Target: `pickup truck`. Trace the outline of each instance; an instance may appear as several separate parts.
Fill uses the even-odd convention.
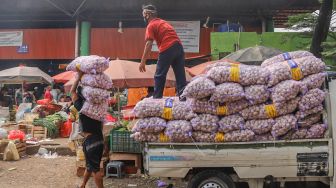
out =
[[[275,185],[282,188],[294,183],[298,188],[301,183],[312,187],[324,187],[336,188],[336,179],[334,174],[335,152],[336,124],[336,92],[336,80],[329,78],[325,88],[328,90],[328,95],[325,101],[324,123],[328,124],[328,130],[325,138],[321,139],[289,140],[284,140],[257,142],[221,143],[146,143],[144,153],[144,163],[145,173],[151,176],[167,178],[181,178],[188,181],[188,188],[238,188],[242,187],[257,188]],[[319,182],[319,186],[313,183]]]

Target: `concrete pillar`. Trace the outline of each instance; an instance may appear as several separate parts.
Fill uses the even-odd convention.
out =
[[[75,35],[75,55],[74,53],[75,58],[79,56],[80,54],[79,55],[80,49],[79,50],[80,40],[80,21],[78,20],[76,20],[76,24]]]
[[[267,28],[266,19],[264,18],[261,19],[262,27],[262,32],[266,32],[266,26]]]
[[[91,23],[89,22],[83,21],[81,24],[81,29],[80,46],[80,55],[83,56],[90,55],[90,37]]]
[[[267,24],[267,28],[266,31],[269,32],[274,32],[274,24],[273,19],[267,19],[266,26]]]

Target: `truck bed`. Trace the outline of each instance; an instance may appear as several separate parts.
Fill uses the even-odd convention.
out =
[[[251,142],[215,143],[146,143],[145,166],[148,174],[152,176],[184,178],[191,169],[196,168],[233,168],[240,178],[263,178],[270,175],[276,178],[295,178],[299,176],[324,177],[329,177],[333,176],[333,160],[332,139],[308,139],[304,140],[293,140],[287,141],[283,140],[277,141]],[[316,172],[316,166],[321,169]]]

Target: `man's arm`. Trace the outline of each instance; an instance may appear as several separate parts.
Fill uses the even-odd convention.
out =
[[[78,98],[76,91],[77,88],[80,80],[83,74],[82,72],[78,72],[78,76],[77,76],[75,81],[71,88],[70,92],[71,94],[72,101],[75,102]]]
[[[146,72],[146,67],[145,69],[147,59],[150,54],[152,48],[153,42],[153,40],[147,40],[145,46],[144,52],[142,57],[141,62],[139,66],[139,71],[142,72]]]

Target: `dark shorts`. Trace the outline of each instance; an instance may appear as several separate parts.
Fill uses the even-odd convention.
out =
[[[79,122],[81,129],[82,132],[89,133],[96,135],[102,135],[102,122],[100,121],[95,120],[85,115],[80,113],[79,116]]]
[[[88,172],[93,172],[95,173],[99,171],[100,169],[100,163],[102,158],[104,147],[104,143],[103,136],[101,135],[90,135],[84,140],[83,145],[83,151],[85,156],[86,162],[86,167]]]

